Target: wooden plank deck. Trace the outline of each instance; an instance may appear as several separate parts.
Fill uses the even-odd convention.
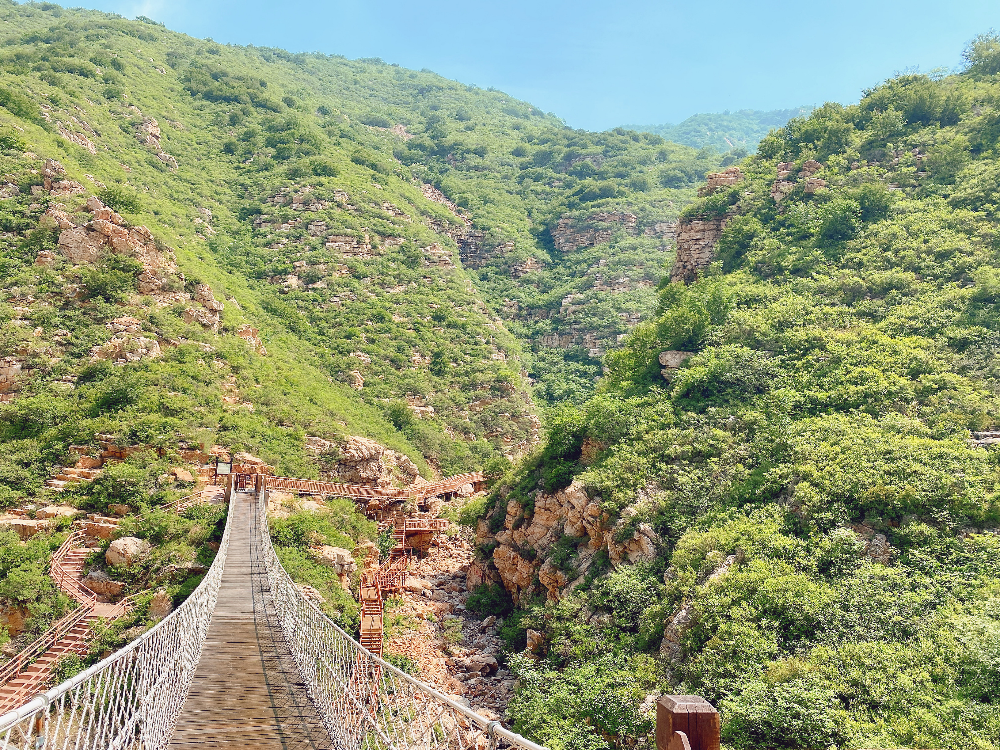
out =
[[[324,750],[333,746],[319,715],[307,693],[275,615],[263,561],[256,556],[252,542],[256,535],[253,493],[237,493],[229,547],[217,602],[191,689],[179,717],[169,747],[174,748],[313,748]]]

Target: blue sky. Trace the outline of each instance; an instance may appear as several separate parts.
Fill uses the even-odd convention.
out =
[[[994,0],[808,0],[763,2],[751,0],[644,1],[522,0],[483,2],[475,0],[284,0],[84,0],[84,5],[132,17],[145,14],[175,30],[221,42],[280,47],[294,51],[317,51],[351,57],[377,57],[414,69],[426,68],[466,83],[498,88],[559,116],[576,128],[601,129],[624,123],[675,123],[694,113],[744,109],[774,109],[830,101],[855,102],[863,90],[906,68],[930,69],[959,66],[963,47],[974,35],[1000,25],[1000,5]]]

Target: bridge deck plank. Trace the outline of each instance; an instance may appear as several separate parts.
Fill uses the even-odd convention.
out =
[[[256,559],[251,543],[255,533],[252,495],[240,493],[237,498],[228,554],[216,605],[192,686],[177,722],[169,748],[283,748],[287,750],[332,748],[332,744],[320,717],[308,695],[275,616],[263,561]]]

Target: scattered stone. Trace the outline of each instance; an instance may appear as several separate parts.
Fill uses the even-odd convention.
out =
[[[36,511],[36,517],[40,519],[44,519],[64,517],[73,517],[81,512],[75,508],[68,506],[63,506],[49,505],[41,508]]]
[[[527,650],[533,653],[540,653],[544,645],[544,637],[541,632],[529,629],[527,631]]]
[[[124,583],[112,580],[104,571],[92,571],[85,576],[82,580],[82,584],[95,593],[103,597],[113,598],[119,596],[124,589]]]
[[[148,616],[155,621],[161,620],[173,611],[173,601],[169,594],[164,590],[159,590],[154,595],[149,605]]]

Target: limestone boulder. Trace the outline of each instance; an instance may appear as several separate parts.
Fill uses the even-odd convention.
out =
[[[463,659],[458,660],[457,664],[463,671],[477,673],[483,675],[488,675],[497,671],[499,667],[497,660],[494,656],[487,654],[475,654]]]
[[[159,590],[154,595],[149,605],[148,614],[150,618],[155,621],[163,619],[173,611],[173,601],[169,594],[164,590]]]
[[[9,605],[0,607],[0,627],[5,628],[11,638],[17,637],[25,628],[30,615],[30,610],[25,606],[19,606]]]
[[[180,467],[175,467],[170,470],[176,480],[184,482],[195,482],[195,476],[187,469]]]
[[[106,563],[113,567],[128,567],[142,561],[149,555],[151,548],[150,542],[133,537],[123,537],[112,542],[105,555]]]
[[[668,381],[672,379],[675,373],[687,359],[695,355],[693,352],[678,351],[665,351],[660,353],[658,360],[662,368],[661,373],[662,377]]]
[[[68,506],[62,506],[50,505],[41,508],[36,511],[36,517],[40,519],[46,519],[63,517],[67,517],[71,518],[75,516],[80,512],[75,508]]]
[[[345,549],[331,546],[324,545],[313,551],[318,562],[338,574],[347,573],[352,573],[357,570],[357,565],[351,552]]]
[[[527,631],[527,650],[533,653],[540,653],[544,646],[544,637],[541,632],[529,629]]]
[[[338,577],[343,590],[350,590],[351,583],[350,576],[357,571],[358,567],[351,552],[345,549],[324,545],[314,550],[314,554],[319,562],[323,565],[330,568]]]
[[[26,540],[40,533],[46,533],[51,530],[52,524],[50,520],[35,520],[24,518],[15,518],[11,519],[0,519],[0,529],[4,529],[14,531],[22,541]]]
[[[117,531],[117,524],[112,522],[91,520],[85,520],[82,524],[82,531],[86,536],[104,541],[108,541],[112,539]]]
[[[110,598],[120,596],[124,589],[124,583],[112,580],[104,571],[92,571],[82,579],[82,584],[100,596]]]

